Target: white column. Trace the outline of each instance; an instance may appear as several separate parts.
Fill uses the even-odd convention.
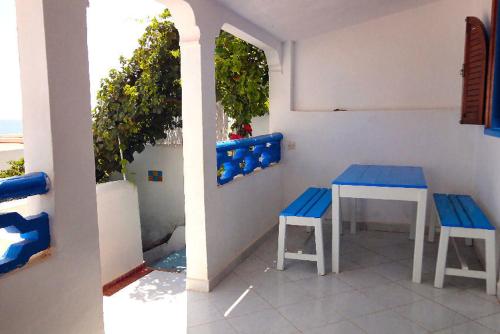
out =
[[[281,53],[281,42],[217,2],[204,0],[158,0],[166,5],[171,12],[173,20],[180,35],[182,88],[183,102],[182,100],[185,205],[186,222],[187,270],[187,287],[191,290],[207,291],[223,277],[227,269],[248,245],[246,241],[235,247],[233,237],[235,220],[230,219],[235,210],[226,210],[226,200],[231,194],[218,189],[216,179],[216,114],[214,50],[216,37],[223,26],[245,38],[257,43],[267,50],[266,54],[273,59],[272,64],[278,64]],[[232,238],[232,242],[226,242],[225,238]],[[242,239],[252,239],[257,235]],[[243,225],[240,231],[246,231]],[[279,70],[276,65],[273,70]]]
[[[278,70],[270,68],[269,75],[270,85],[269,90],[270,98],[270,132],[283,132],[285,136],[285,140],[288,140],[286,130],[278,126],[279,120],[286,116],[282,115],[291,111],[293,107],[293,95],[294,91],[293,82],[294,60],[295,41],[288,41],[283,45],[282,62],[282,66]],[[284,154],[282,158],[286,161],[288,155]]]
[[[52,183],[50,193],[32,201],[36,207],[49,213],[52,244],[51,255],[42,261],[14,272],[1,279],[0,300],[0,333],[103,333],[102,296],[100,273],[94,161],[92,145],[88,57],[86,35],[86,14],[87,0],[17,0],[17,17],[21,76],[26,165],[28,171],[42,171],[48,174]]]
[[[184,179],[186,230],[187,260],[187,289],[202,291],[209,291],[210,287],[209,281],[210,277],[208,258],[208,224],[213,206],[208,203],[214,200],[209,194],[214,193],[216,186],[216,156],[215,152],[216,136],[216,116],[214,62],[214,50],[216,33],[211,34],[202,30],[202,35],[199,40],[181,41],[181,73],[183,85],[182,90],[183,145],[184,165]]]

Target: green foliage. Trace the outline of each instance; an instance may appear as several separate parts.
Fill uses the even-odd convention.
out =
[[[127,163],[132,162],[134,153],[143,151],[147,144],[155,145],[157,141],[166,138],[166,130],[181,127],[181,88],[179,35],[170,19],[170,14],[167,9],[157,18],[152,19],[131,58],[120,57],[121,68],[110,70],[108,77],[103,79],[97,97],[97,104],[93,111],[93,125],[96,177],[98,182],[107,181],[112,172],[123,172]],[[268,70],[264,52],[228,33],[222,31],[216,41],[215,56],[217,101],[220,101],[227,115],[236,120],[232,130],[243,129],[243,124],[250,124],[252,117],[268,114]]]
[[[4,178],[23,175],[25,174],[24,159],[25,158],[20,158],[19,160],[9,161],[8,160],[9,168],[5,170],[0,170],[0,178]]]
[[[267,61],[263,51],[248,43],[222,30],[216,41],[215,60],[216,94],[217,101],[221,103],[227,115],[235,120],[232,129],[241,134],[247,134],[243,130],[244,124],[251,124],[252,117],[259,116],[263,116],[269,112],[269,81]]]
[[[153,18],[143,35],[139,40],[139,46],[134,52],[130,59],[120,58],[121,68],[111,70],[108,77],[102,80],[100,89],[97,95],[97,104],[93,112],[93,127],[96,170],[96,177],[98,181],[106,181],[112,172],[123,171],[127,162],[132,162],[134,152],[142,152],[147,144],[154,144],[159,140],[166,138],[166,131],[181,126],[181,96],[179,40],[178,33],[172,22],[168,20],[170,13],[166,11],[157,18]],[[121,159],[120,149],[124,153]]]

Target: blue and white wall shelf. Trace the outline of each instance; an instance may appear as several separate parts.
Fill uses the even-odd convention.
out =
[[[217,181],[220,186],[231,181],[238,175],[246,175],[259,168],[264,169],[273,164],[278,163],[281,159],[281,143],[284,136],[280,133],[275,133],[271,134],[242,139],[218,142],[216,146],[217,158]]]
[[[0,275],[4,274],[23,266],[29,261],[32,256],[50,247],[49,218],[47,213],[43,212],[35,216],[25,218],[16,212],[0,213],[0,230],[12,234],[18,234],[19,238],[0,239],[0,246],[4,245],[0,250],[6,249],[0,255]],[[0,179],[0,202],[9,201],[47,193],[50,186],[48,176],[43,172],[27,174],[23,176]]]

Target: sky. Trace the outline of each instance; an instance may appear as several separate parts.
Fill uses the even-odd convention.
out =
[[[137,39],[142,35],[150,17],[157,15],[162,12],[164,6],[154,0],[90,0],[90,5],[87,12],[90,86],[93,107],[96,94],[99,87],[101,78],[105,77],[111,68],[119,67],[119,56],[123,55],[126,57],[130,56],[137,45]],[[0,53],[0,64],[2,64],[2,80],[0,80],[0,97],[2,101],[0,108],[0,120],[22,120],[22,113],[16,26],[15,7],[15,0],[0,0],[0,39],[2,46]]]

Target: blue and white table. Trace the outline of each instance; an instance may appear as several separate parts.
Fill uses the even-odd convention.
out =
[[[413,265],[413,282],[421,283],[426,210],[428,189],[422,167],[366,165],[352,165],[332,182],[332,270],[335,274],[340,272],[339,262],[340,244],[339,240],[340,236],[341,217],[340,212],[340,198],[396,200],[417,202],[417,211],[415,231],[415,243]]]

